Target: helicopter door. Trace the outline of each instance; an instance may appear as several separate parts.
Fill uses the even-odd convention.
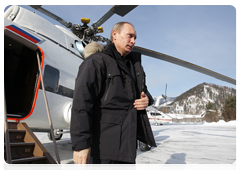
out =
[[[8,119],[15,120],[19,120],[23,119],[27,117],[32,113],[33,109],[34,100],[36,100],[36,95],[38,88],[39,83],[38,82],[39,77],[37,59],[36,55],[36,51],[35,51],[7,36],[4,36],[4,80],[5,96],[7,112]]]

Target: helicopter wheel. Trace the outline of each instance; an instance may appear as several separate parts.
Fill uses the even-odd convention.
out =
[[[61,133],[57,133],[59,132],[63,132],[63,130],[61,129],[54,129],[54,136],[55,140],[60,140],[62,138],[63,134]],[[48,132],[48,136],[49,140],[53,141],[51,140],[53,140],[50,132]]]

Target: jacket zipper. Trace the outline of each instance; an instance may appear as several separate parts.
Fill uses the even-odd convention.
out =
[[[143,71],[143,67],[141,65],[142,77],[141,75],[142,81],[142,83],[140,87],[143,88],[140,90],[143,90],[139,93],[143,92],[144,88],[145,80],[145,75]],[[139,73],[138,73],[139,75],[141,74]]]

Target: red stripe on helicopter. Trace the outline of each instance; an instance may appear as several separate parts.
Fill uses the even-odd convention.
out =
[[[166,119],[154,118],[147,118],[150,120],[154,120],[167,121],[172,121],[172,119]]]
[[[28,33],[25,31],[14,25],[8,25],[10,26],[6,26],[6,28],[23,37],[32,42],[36,44],[37,43],[41,41],[41,40]]]

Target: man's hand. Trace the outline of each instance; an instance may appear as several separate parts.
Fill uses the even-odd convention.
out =
[[[133,104],[136,109],[139,110],[143,110],[147,108],[149,103],[149,99],[147,95],[143,92],[142,91],[140,99],[135,100],[134,104]]]
[[[73,160],[75,164],[89,164],[90,156],[91,149],[89,148],[87,149],[86,149],[78,151],[74,151],[73,154]]]

